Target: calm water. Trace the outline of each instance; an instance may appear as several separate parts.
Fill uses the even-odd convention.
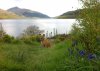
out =
[[[55,27],[55,29],[57,29],[58,34],[64,34],[68,33],[71,29],[73,24],[75,21],[75,19],[23,19],[17,20],[19,19],[15,20],[11,19],[12,20],[0,20],[0,23],[2,23],[3,28],[7,34],[11,35],[12,36],[16,36],[14,37],[18,36],[23,33],[23,29],[24,30],[28,27],[32,25],[34,25],[38,26],[40,30],[44,30],[46,32],[44,32],[45,34],[48,30],[48,33],[53,32]]]

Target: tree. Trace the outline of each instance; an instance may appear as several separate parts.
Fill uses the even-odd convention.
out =
[[[79,25],[75,27],[75,25],[73,29],[74,33],[76,32],[78,35],[77,34],[78,40],[84,45],[84,49],[88,52],[86,53],[93,53],[97,52],[100,48],[99,44],[98,46],[97,43],[97,37],[100,36],[100,9],[99,11],[100,7],[100,0],[79,0],[82,2],[83,6],[83,10],[84,11],[80,12],[80,15],[78,19],[77,20],[79,24],[77,24]],[[77,31],[78,29],[78,33]],[[100,39],[99,37],[98,39]]]
[[[35,26],[30,26],[25,29],[27,30],[24,30],[24,35],[31,36],[41,34],[45,31],[41,30],[39,30],[39,27],[38,27],[34,25]]]

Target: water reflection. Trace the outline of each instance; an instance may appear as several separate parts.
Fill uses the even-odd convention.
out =
[[[73,27],[71,27],[75,21],[75,19],[22,19],[20,20],[0,20],[0,22],[1,22],[5,32],[10,35],[12,36],[16,36],[14,37],[21,35],[19,34],[23,33],[24,30],[31,25],[35,25],[39,27],[40,30],[44,30],[45,35],[47,32],[50,33],[52,32],[52,35],[54,35],[54,27],[56,29],[58,34],[63,34],[67,32],[68,33],[71,29]]]

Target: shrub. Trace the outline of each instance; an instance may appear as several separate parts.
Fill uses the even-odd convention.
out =
[[[11,41],[13,42],[12,43],[16,44],[21,43],[23,42],[19,39],[15,39]]]
[[[78,40],[78,41],[81,45],[82,47],[82,49],[80,49],[82,50],[78,49],[78,52],[77,50],[73,50],[73,49],[77,49],[78,45],[75,47],[72,47],[71,51],[69,50],[68,49],[69,53],[73,52],[73,54],[71,56],[73,59],[70,59],[73,60],[74,58],[74,61],[76,57],[76,61],[74,63],[78,62],[79,63],[75,64],[76,66],[79,65],[79,66],[76,71],[80,71],[82,68],[82,71],[99,71],[100,62],[98,61],[100,60],[99,55],[100,57],[99,49],[100,45],[98,45],[98,42],[100,42],[96,39],[100,39],[96,37],[100,36],[100,20],[99,22],[100,18],[99,16],[100,14],[100,9],[99,11],[100,5],[100,1],[98,0],[79,0],[82,1],[83,5],[83,9],[84,8],[82,12],[80,14],[79,18],[77,20],[78,22],[79,23],[74,25],[72,30],[71,33],[73,37],[74,40]],[[82,63],[84,64],[79,64]],[[80,67],[81,65],[81,69]],[[80,46],[79,49],[80,47],[81,48]]]
[[[7,43],[11,43],[14,39],[15,38],[8,35],[4,35],[3,40],[3,41]]]
[[[39,35],[40,34],[44,32],[44,31],[39,29],[39,27],[38,27],[34,25],[35,26],[30,26],[25,29],[24,31],[24,35],[29,36]]]
[[[57,39],[54,39],[54,43],[58,43],[61,42],[59,38],[55,38]]]
[[[100,1],[94,0],[95,1],[89,0],[81,0],[83,4],[83,8],[84,8],[82,12],[80,12],[80,14],[79,19],[77,19],[79,24],[74,25],[73,28],[72,34],[74,37],[74,39],[76,39],[83,44],[84,48],[87,52],[88,53],[89,52],[94,53],[98,50],[99,46],[97,44],[96,40],[97,36],[100,36],[100,20],[99,22],[100,17],[97,15],[100,15],[100,9],[99,11],[100,5]]]

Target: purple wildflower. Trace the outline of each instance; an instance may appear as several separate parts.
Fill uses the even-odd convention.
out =
[[[80,50],[82,51],[79,51],[79,53],[81,56],[85,55],[85,51],[84,50]]]
[[[96,55],[91,53],[88,55],[88,60],[92,60],[92,59],[96,58]]]

